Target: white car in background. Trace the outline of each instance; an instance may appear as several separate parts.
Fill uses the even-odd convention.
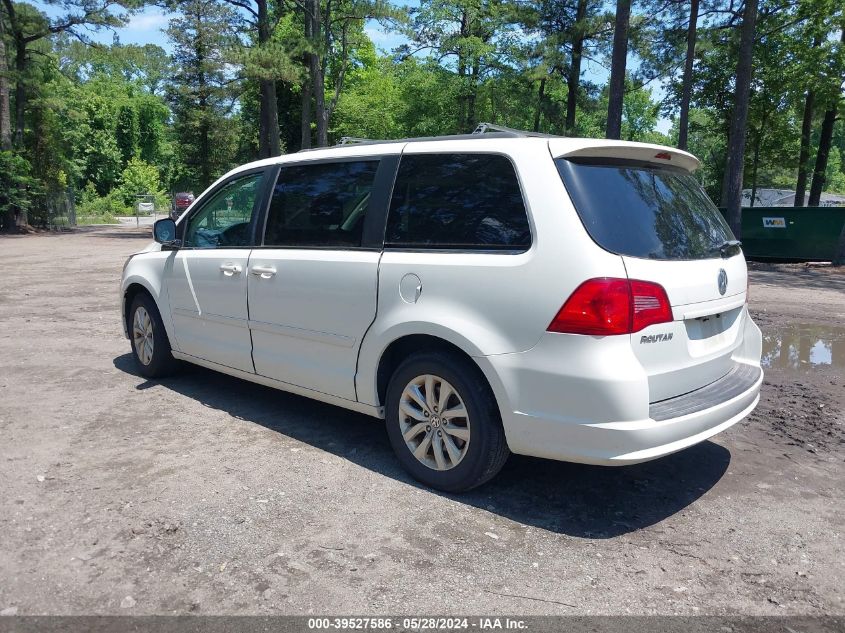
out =
[[[141,375],[164,377],[182,360],[384,419],[397,458],[416,479],[441,490],[464,491],[492,478],[511,453],[593,464],[622,465],[653,459],[701,442],[746,417],[757,405],[761,383],[761,333],[748,314],[746,262],[726,223],[690,173],[700,165],[692,155],[668,147],[615,141],[552,137],[503,129],[492,133],[343,145],[250,163],[227,174],[205,191],[179,221],[159,220],[154,229],[157,244],[126,262],[121,285],[122,317]]]

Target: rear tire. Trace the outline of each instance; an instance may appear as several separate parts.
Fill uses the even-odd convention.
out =
[[[388,386],[385,407],[386,426],[391,445],[404,469],[417,480],[433,488],[449,492],[466,491],[487,482],[501,470],[509,454],[498,407],[490,387],[479,369],[454,353],[442,351],[415,353],[400,364],[394,373]]]
[[[170,343],[159,312],[155,303],[151,296],[144,292],[140,292],[132,301],[129,314],[128,330],[135,363],[140,374],[148,378],[161,378],[172,374],[179,368],[179,362],[172,356]]]

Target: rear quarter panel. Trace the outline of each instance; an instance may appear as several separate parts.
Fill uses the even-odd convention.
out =
[[[405,153],[493,153],[508,156],[516,168],[532,231],[532,246],[524,253],[472,252],[386,249],[380,261],[377,317],[362,342],[356,381],[358,399],[368,404],[378,405],[376,374],[380,358],[390,343],[406,335],[425,334],[444,339],[476,357],[525,351],[537,344],[554,316],[572,291],[586,279],[596,276],[626,276],[621,258],[597,247],[587,235],[570,202],[550,154],[547,139],[513,139],[415,143],[406,147]],[[422,285],[419,300],[410,303],[400,296],[400,282],[409,273],[418,276]],[[467,183],[467,187],[484,187],[484,182]]]

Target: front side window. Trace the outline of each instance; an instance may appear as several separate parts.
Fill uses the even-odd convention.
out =
[[[184,243],[185,247],[204,248],[226,248],[247,247],[252,245],[250,225],[258,197],[261,189],[262,173],[256,173],[232,180],[220,188],[190,219],[186,230]]]
[[[491,154],[419,154],[402,156],[394,188],[389,212],[385,242],[387,247],[474,250],[525,250],[530,246],[531,236],[526,210],[514,167],[507,157]]]
[[[364,221],[379,161],[369,160],[304,165],[283,166],[274,189],[268,216],[263,246],[302,247],[357,247],[361,245]]]

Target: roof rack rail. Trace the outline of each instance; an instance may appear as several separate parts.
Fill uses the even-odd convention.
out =
[[[536,132],[521,130],[486,122],[480,122],[472,133],[472,135],[482,135],[488,132],[488,131],[515,137],[549,137],[553,135]]]
[[[486,122],[480,122],[472,133],[464,134],[394,139],[374,139],[346,136],[342,137],[334,147],[353,145],[379,144],[386,143],[399,143],[469,139],[476,139],[480,137],[497,138],[530,137],[549,138],[555,136],[549,134],[520,130]],[[302,152],[308,152],[325,148],[310,148],[298,150]]]
[[[383,140],[372,139],[357,137],[343,136],[337,145],[349,145],[356,144],[369,143],[388,142]]]

